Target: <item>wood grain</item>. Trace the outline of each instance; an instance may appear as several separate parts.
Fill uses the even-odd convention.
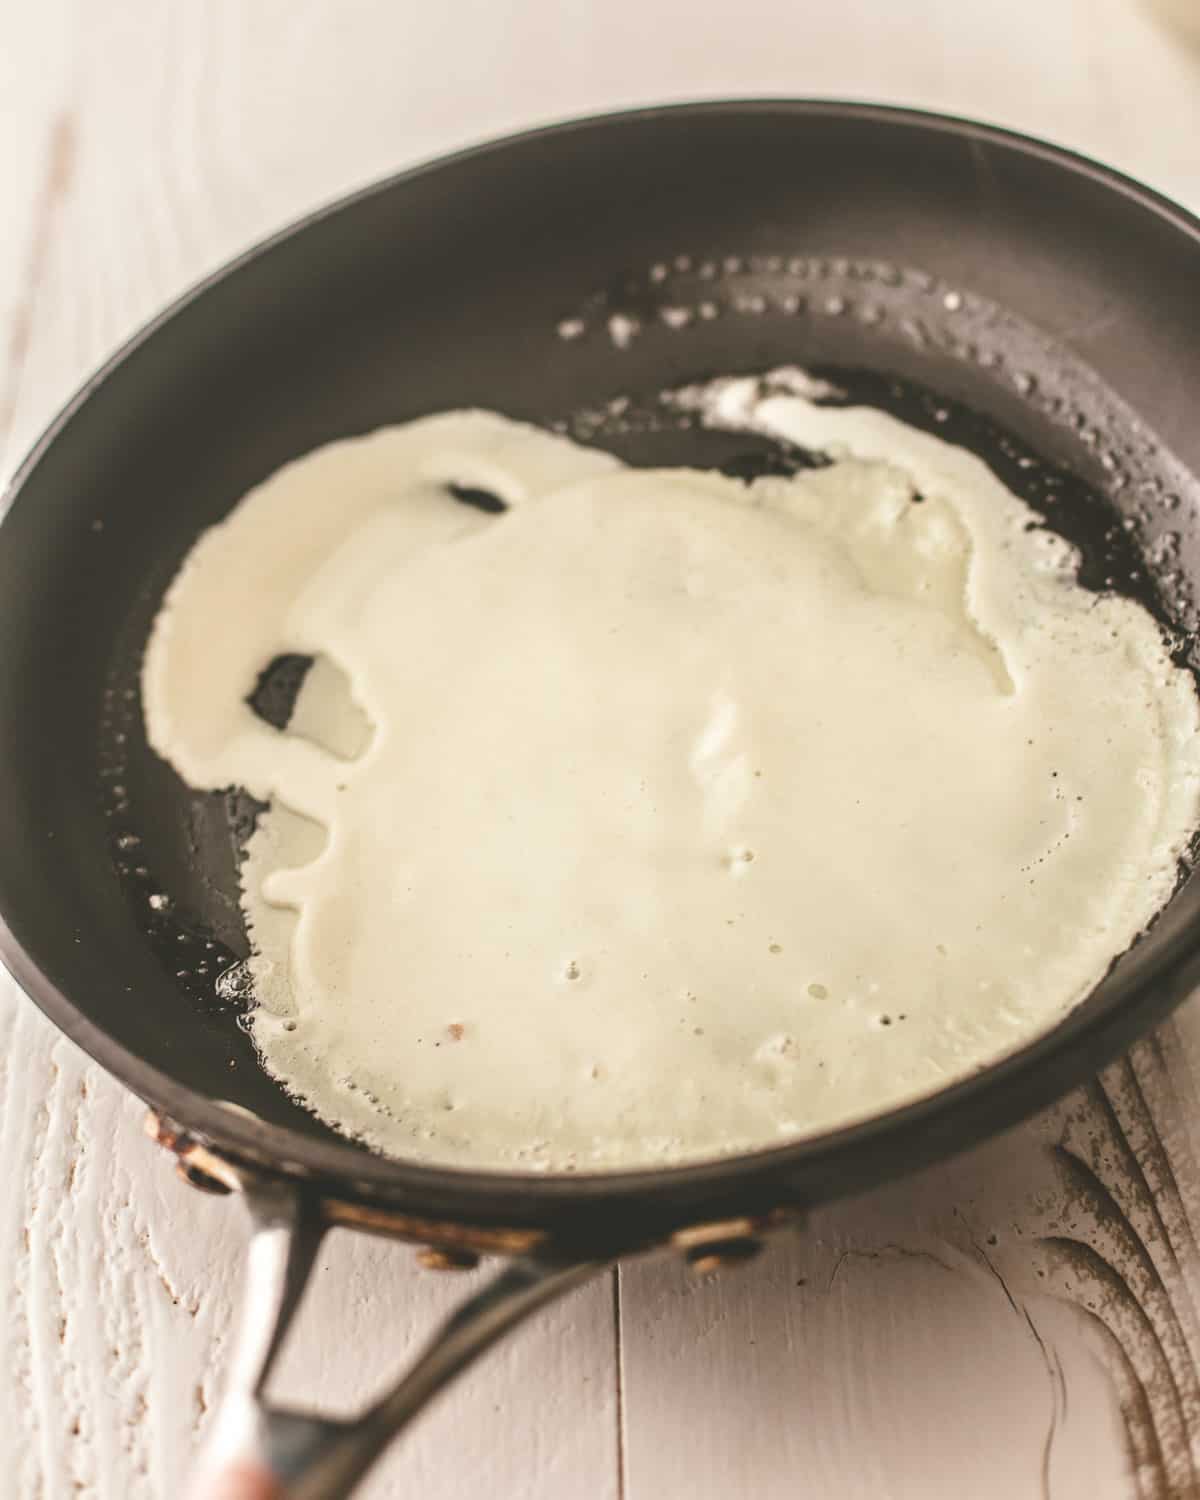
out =
[[[698,1283],[675,1262],[633,1264],[549,1312],[448,1395],[369,1483],[370,1495],[571,1497],[928,1497],[1166,1500],[1200,1493],[1200,1251],[1200,1006],[1195,1004],[1086,1090],[978,1153],[858,1201],[832,1206],[738,1274]],[[731,7],[685,0],[402,6],[359,0],[209,0],[204,6],[0,0],[0,469],[7,470],[79,379],[161,304],[232,253],[314,204],[437,150],[558,115],[705,94],[809,93],[882,98],[980,115],[1065,140],[1200,206],[1200,60],[1132,0],[1014,0],[1000,8],[937,0],[802,7],[758,0]],[[2,981],[0,985],[0,1139],[7,1189],[0,1202],[0,1489],[21,1497],[173,1495],[212,1409],[228,1342],[242,1231],[235,1208],[186,1190],[139,1133],[139,1109]],[[404,1248],[335,1234],[279,1377],[279,1395],[338,1412],[365,1400],[471,1279],[418,1273]]]
[[[798,1474],[806,1476],[807,1493],[852,1496],[952,1493],[1174,1497],[1196,1494],[1200,1437],[1196,1289],[1200,1282],[1196,1237],[1195,1095],[1185,1049],[1200,1022],[1196,1005],[1058,1108],[966,1157],[860,1200],[824,1209],[797,1239],[777,1244],[743,1282],[730,1277],[698,1288],[673,1264],[622,1268],[623,1357],[631,1493],[660,1493],[669,1485],[672,1453],[700,1451],[698,1495],[725,1494],[740,1481],[769,1496],[789,1494]]]

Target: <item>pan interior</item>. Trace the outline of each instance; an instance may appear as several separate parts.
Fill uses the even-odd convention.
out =
[[[142,646],[164,589],[196,534],[281,463],[326,441],[443,408],[476,404],[565,430],[636,464],[710,466],[747,474],[789,459],[756,440],[699,429],[659,400],[663,390],[710,376],[794,364],[833,378],[848,394],[970,448],[1082,550],[1086,584],[1136,594],[1170,628],[1180,659],[1192,664],[1197,624],[1191,584],[1200,574],[1200,443],[1179,392],[1200,387],[1200,357],[1183,318],[1200,246],[1155,210],[1041,154],[905,116],[779,108],[664,112],[527,138],[383,187],[275,244],[188,303],[126,357],[74,413],[27,476],[0,536],[0,771],[10,792],[0,813],[0,907],[32,962],[123,1051],[201,1095],[227,1101],[310,1139],[332,1135],[263,1073],[237,1017],[247,1001],[229,972],[247,950],[237,899],[237,856],[257,809],[241,794],[193,795],[144,743],[138,682]],[[1184,945],[1200,904],[1196,881],[1184,880],[1169,910],[1079,1013],[1132,1002],[1143,980]],[[263,687],[263,712],[283,718],[303,663],[285,663]]]

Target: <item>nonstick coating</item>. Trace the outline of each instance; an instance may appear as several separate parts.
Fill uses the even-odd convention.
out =
[[[605,404],[710,374],[792,363],[892,373],[990,418],[1052,464],[1063,464],[1108,495],[1185,600],[1200,571],[1197,289],[1200,285],[1200,230],[1194,220],[1141,188],[1078,158],[984,127],[906,112],[822,102],[690,106],[582,122],[487,146],[382,184],[276,238],[191,295],[122,353],[57,423],[18,477],[0,536],[0,894],[8,963],[45,1012],[131,1088],[216,1147],[410,1211],[624,1241],[689,1219],[821,1199],[904,1171],[1015,1121],[1094,1069],[1182,997],[1197,977],[1198,881],[1186,882],[1165,916],[1066,1024],[1022,1053],[933,1099],[857,1128],[752,1156],[668,1171],[564,1179],[456,1172],[390,1162],[336,1137],[288,1099],[259,1068],[231,1005],[213,996],[213,974],[246,949],[237,916],[234,847],[254,809],[192,794],[145,747],[136,692],[140,653],[161,593],[196,534],[281,463],[323,442],[439,409],[476,404],[537,421],[566,420],[635,461],[722,462],[749,445],[659,423],[647,434]],[[1154,582],[1104,503],[1076,499],[1062,511],[1094,571],[1151,599]],[[1001,463],[1001,443],[979,426],[974,444]]]

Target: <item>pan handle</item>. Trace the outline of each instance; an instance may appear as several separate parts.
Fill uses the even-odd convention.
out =
[[[243,1313],[234,1355],[212,1435],[193,1479],[189,1500],[339,1500],[349,1495],[394,1436],[464,1368],[525,1317],[602,1270],[606,1262],[519,1258],[511,1261],[445,1321],[408,1370],[391,1389],[359,1415],[349,1419],[324,1418],[269,1403],[265,1389],[307,1284],[325,1228],[317,1203],[300,1189],[277,1182],[246,1182],[244,1196],[253,1223],[246,1264]]]

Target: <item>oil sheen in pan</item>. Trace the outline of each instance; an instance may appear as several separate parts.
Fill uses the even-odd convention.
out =
[[[620,280],[593,306],[568,331],[549,329],[565,367],[578,340],[613,336],[607,318],[619,315],[637,322],[626,343],[650,356],[657,340],[686,341],[696,379],[719,372],[720,321],[788,314],[797,353],[863,349],[870,362],[853,368],[827,360],[807,367],[840,388],[839,403],[873,405],[976,453],[1023,500],[1081,551],[1084,584],[1137,597],[1170,632],[1180,658],[1195,667],[1196,605],[1183,593],[1177,560],[1192,508],[1179,500],[1188,480],[1137,419],[1071,359],[1005,313],[923,275],[886,266],[778,257],[725,257],[720,265],[681,256]],[[129,751],[143,737],[137,683],[139,641],[113,664],[100,722],[102,792],[115,871],[150,945],[183,997],[228,1041],[231,1066],[258,1067],[252,1046],[234,1023],[250,1002],[243,961],[248,952],[236,899],[236,868],[260,807],[242,793],[194,794],[188,835],[206,886],[203,914],[157,878],[137,800],[138,778],[126,774]],[[639,464],[708,466],[746,477],[817,461],[754,438],[703,431],[658,388],[620,390],[620,376],[633,374],[622,348],[613,346],[613,396],[549,418],[548,425]],[[979,367],[986,405],[1049,424],[1072,456],[1070,466],[1046,461],[1005,426],[917,380],[879,371],[909,368],[914,349],[935,376],[948,359]],[[285,725],[308,662],[288,656],[269,665],[254,694],[255,708],[272,723]],[[706,309],[689,316],[658,316],[658,310],[683,307],[689,277],[702,288]],[[463,504],[489,504],[488,495],[457,495]]]
[[[574,410],[554,426],[583,442],[597,442],[635,465],[682,464],[717,467],[770,445],[731,446],[731,440],[691,431],[695,420],[646,385],[642,371],[688,360],[690,382],[732,373],[729,348],[744,349],[748,337],[763,340],[737,368],[757,371],[793,361],[843,388],[845,403],[875,406],[981,456],[1011,491],[1046,515],[1047,524],[1081,549],[1085,586],[1136,596],[1175,634],[1200,637],[1200,613],[1179,563],[1195,508],[1182,502],[1197,482],[1159,443],[1145,421],[1102,384],[1078,357],[999,305],[921,270],[884,261],[788,254],[683,252],[619,274],[581,298],[556,324],[568,384],[572,352],[598,340],[611,346],[615,385],[624,371],[630,384]]]

